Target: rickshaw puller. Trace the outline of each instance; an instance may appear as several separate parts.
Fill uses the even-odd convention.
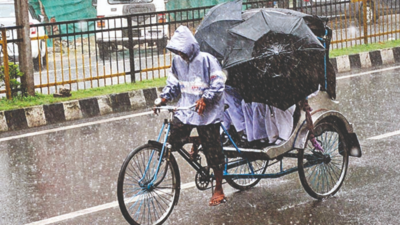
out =
[[[209,53],[201,52],[199,45],[189,29],[184,26],[180,26],[175,32],[166,48],[176,54],[173,58],[167,80],[167,84],[160,96],[162,104],[181,96],[177,104],[178,107],[184,107],[196,104],[196,112],[189,110],[180,110],[175,113],[171,126],[170,135],[168,141],[171,145],[173,150],[179,149],[186,143],[193,128],[197,129],[207,161],[208,166],[213,169],[216,181],[216,185],[214,193],[209,203],[210,206],[215,206],[226,201],[222,186],[222,182],[224,163],[224,157],[221,144],[219,131],[224,115],[224,104],[223,93],[225,85],[226,77],[216,58]],[[157,115],[157,109],[153,110]]]

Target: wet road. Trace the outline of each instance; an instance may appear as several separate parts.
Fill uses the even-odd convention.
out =
[[[400,118],[400,88],[400,68],[380,72],[360,74],[367,71],[353,71],[354,76],[347,74],[339,74],[337,85],[337,99],[340,103],[340,110],[354,126],[362,145],[363,151],[363,158],[350,158],[349,168],[345,182],[335,197],[322,201],[316,201],[303,190],[296,173],[277,179],[263,180],[253,189],[243,192],[238,192],[224,184],[229,203],[213,208],[207,207],[211,194],[209,190],[202,192],[192,187],[195,171],[191,169],[178,157],[183,186],[181,193],[179,203],[165,224],[397,224],[400,207],[398,192],[400,166],[397,161],[400,138],[399,134],[391,136],[377,136],[400,130],[400,126],[397,122]],[[147,114],[125,113],[83,121],[66,123],[61,126],[45,127],[0,135],[0,225],[19,224],[127,224],[121,214],[116,202],[116,183],[119,170],[125,156],[135,147],[155,137],[163,118]]]

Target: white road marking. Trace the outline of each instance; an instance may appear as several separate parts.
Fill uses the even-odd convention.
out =
[[[376,70],[371,71],[355,74],[344,76],[337,77],[337,80],[345,79],[353,77],[361,76],[366,75],[373,73],[383,72],[396,69],[400,69],[400,66],[394,66],[396,67],[392,67]]]
[[[59,216],[53,217],[43,220],[30,223],[24,225],[46,225],[55,223],[85,215],[89,214],[108,209],[118,207],[118,203],[119,202],[116,201],[109,203],[81,210],[66,214],[61,215]],[[188,183],[181,185],[181,190],[183,190],[195,187],[195,182],[190,182],[192,183]]]
[[[112,118],[85,123],[74,125],[68,126],[52,129],[46,130],[30,133],[19,135],[9,137],[1,138],[0,137],[0,142],[2,142],[21,138],[33,136],[50,133],[59,131],[72,129],[98,124],[127,119],[151,114],[154,112],[152,111],[148,112],[138,113],[135,114],[124,116]]]
[[[367,139],[372,140],[376,140],[385,138],[397,135],[400,135],[400,130],[392,132],[391,132],[380,135],[367,138]]]

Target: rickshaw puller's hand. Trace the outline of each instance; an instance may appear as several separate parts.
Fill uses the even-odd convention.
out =
[[[167,102],[167,99],[163,98],[157,98],[155,101],[155,106],[153,108],[154,115],[155,113],[157,116],[160,111],[161,110],[155,107],[164,106],[165,106]]]
[[[199,115],[202,115],[205,109],[206,105],[205,100],[204,102],[204,98],[199,99],[197,102],[196,100],[196,104],[195,108]]]

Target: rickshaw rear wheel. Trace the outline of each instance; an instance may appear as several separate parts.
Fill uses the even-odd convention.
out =
[[[127,222],[134,225],[153,224],[162,224],[169,216],[178,201],[180,192],[180,179],[179,168],[173,155],[170,155],[169,160],[162,158],[159,170],[157,171],[157,166],[160,161],[160,157],[161,147],[151,144],[145,144],[133,150],[127,157],[122,165],[118,178],[117,189],[117,195],[120,210]],[[154,180],[156,172],[158,177]]]
[[[261,179],[262,178],[227,178],[225,179],[230,186],[234,188],[242,191],[247,190],[253,187],[258,184]],[[246,163],[244,163],[236,167],[226,170],[230,174],[251,174],[251,170],[249,164],[243,160],[247,160],[240,157],[239,158],[229,159],[228,163],[232,163],[236,161],[242,161]],[[263,174],[266,170],[268,161],[266,160],[254,160],[256,161],[251,161],[251,165],[255,174]]]
[[[348,166],[348,155],[346,139],[342,131],[338,127],[337,125],[329,121],[322,121],[314,126],[314,134],[316,139],[324,149],[324,153],[315,149],[311,143],[311,141],[307,141],[305,149],[299,150],[298,155],[298,171],[300,180],[306,192],[311,196],[317,199],[322,199],[334,195],[339,190],[343,183],[345,178]]]

